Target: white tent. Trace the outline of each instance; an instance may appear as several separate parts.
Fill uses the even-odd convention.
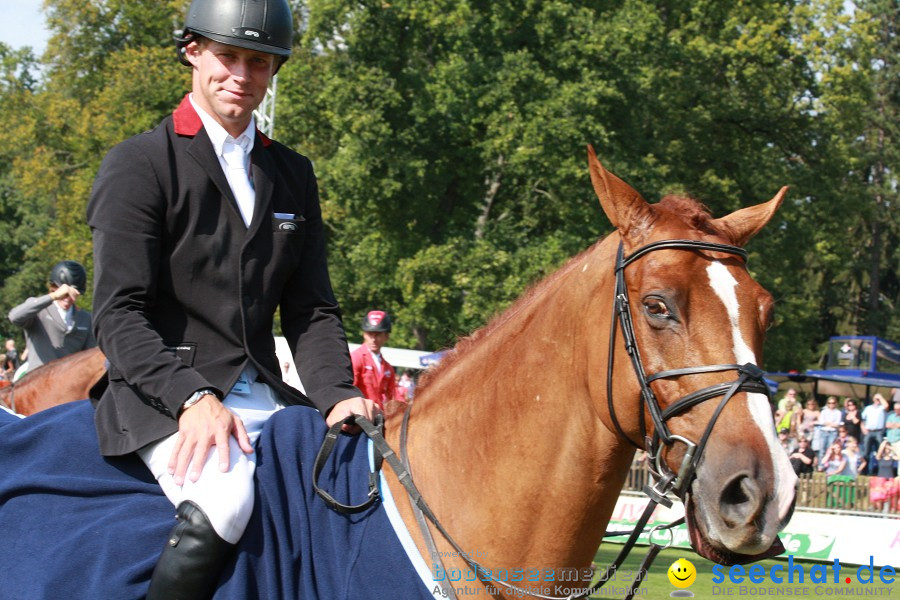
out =
[[[419,358],[434,354],[433,352],[387,347],[382,347],[382,354],[390,364],[399,369],[424,369],[423,365]],[[290,364],[290,370],[285,378],[286,382],[302,390],[302,386],[296,374],[296,370],[287,341],[282,337],[275,337],[276,351],[281,366],[286,362]],[[360,346],[352,343],[348,345],[351,352]]]

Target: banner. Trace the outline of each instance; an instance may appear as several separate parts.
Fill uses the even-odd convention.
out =
[[[862,516],[820,511],[796,509],[787,527],[779,535],[787,551],[779,558],[786,558],[790,555],[796,558],[828,562],[838,558],[842,564],[868,565],[872,556],[875,566],[890,565],[900,554],[900,517],[884,515]],[[631,530],[650,501],[644,496],[624,493],[619,498],[607,529],[611,531]],[[680,502],[676,502],[671,509],[658,505],[644,533],[639,537],[638,545],[649,545],[649,536],[654,526],[666,524],[684,516],[684,508]],[[672,529],[672,547],[690,549],[690,544],[686,524]],[[657,532],[652,535],[655,542],[662,545],[669,541],[669,533]],[[610,543],[624,543],[628,536],[606,538]]]

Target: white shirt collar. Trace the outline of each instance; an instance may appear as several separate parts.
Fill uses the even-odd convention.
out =
[[[71,306],[67,309],[62,308],[58,302],[54,301],[53,303],[57,310],[63,322],[67,324],[67,325],[73,322],[73,316],[74,310],[74,306]]]
[[[232,138],[228,132],[193,100],[193,93],[188,95],[191,104],[197,113],[212,143],[216,155],[221,157],[223,153],[223,146],[226,141],[234,141],[243,147],[248,157],[254,145],[256,125],[253,115],[247,127],[236,139]]]

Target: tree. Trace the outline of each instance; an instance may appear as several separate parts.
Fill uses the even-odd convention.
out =
[[[808,247],[798,255],[803,259],[796,276],[807,278],[805,301],[819,314],[818,327],[805,327],[805,338],[814,345],[835,334],[884,335],[897,339],[900,329],[896,307],[900,300],[898,280],[898,226],[896,215],[898,188],[897,110],[900,103],[897,26],[900,9],[895,2],[875,0],[856,3],[854,12],[846,13],[844,3],[831,0],[805,2],[798,17],[806,21],[804,38],[800,42],[819,78],[813,107],[820,160],[813,171],[821,180],[819,195],[803,206],[814,234]]]
[[[3,47],[0,56],[4,62],[4,83],[0,91],[8,121],[0,133],[0,144],[4,148],[0,164],[0,207],[9,233],[0,247],[5,273],[0,291],[0,309],[4,313],[28,296],[45,293],[49,267],[62,258],[78,260],[92,271],[91,239],[84,215],[93,179],[103,156],[114,144],[155,124],[170,111],[186,88],[187,70],[175,61],[171,37],[172,13],[159,11],[169,6],[155,1],[82,3],[65,0],[48,0],[45,4],[52,35],[42,61],[44,77],[38,82],[33,74],[36,62],[28,49],[12,55]],[[91,290],[87,290],[82,305],[90,306]],[[15,333],[5,319],[4,332]]]
[[[592,142],[609,167],[654,199],[666,191],[687,191],[705,200],[717,215],[772,196],[782,183],[808,177],[805,164],[795,159],[808,147],[810,119],[802,96],[814,84],[812,73],[793,42],[790,7],[781,2],[630,3],[606,8],[590,3],[549,1],[353,3],[329,0],[310,3],[310,20],[303,43],[305,54],[287,65],[281,87],[280,123],[289,122],[288,140],[314,157],[332,226],[333,274],[346,309],[355,316],[377,304],[397,311],[400,340],[423,347],[445,346],[510,303],[526,286],[611,229],[601,215],[587,179],[584,146]]]
[[[793,188],[777,219],[750,244],[752,272],[776,297],[778,318],[765,349],[768,369],[804,368],[815,361],[818,343],[837,333],[877,333],[900,338],[897,225],[897,5],[893,0],[861,0],[850,13],[842,0],[699,0],[689,3],[666,0],[599,3],[580,0],[400,0],[384,1],[293,0],[298,36],[293,56],[280,71],[276,138],[314,159],[328,231],[332,278],[353,338],[363,313],[378,306],[395,316],[394,344],[435,349],[482,325],[537,280],[611,230],[599,209],[587,176],[585,146],[592,143],[606,166],[654,201],[667,193],[685,193],[703,200],[716,216],[768,199],[785,183]],[[90,265],[91,247],[83,211],[100,159],[112,145],[154,124],[170,112],[188,85],[188,71],[174,60],[171,31],[180,24],[187,0],[46,0],[45,8],[53,35],[38,70],[31,52],[0,47],[0,93],[8,123],[0,132],[0,209],[6,234],[0,241],[0,310],[43,288],[47,269],[62,253]]]

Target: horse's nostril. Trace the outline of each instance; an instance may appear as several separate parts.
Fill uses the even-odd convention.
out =
[[[760,506],[761,498],[759,487],[753,479],[746,475],[738,475],[726,484],[722,490],[719,504],[720,512],[723,522],[729,527],[742,527],[755,519]]]

